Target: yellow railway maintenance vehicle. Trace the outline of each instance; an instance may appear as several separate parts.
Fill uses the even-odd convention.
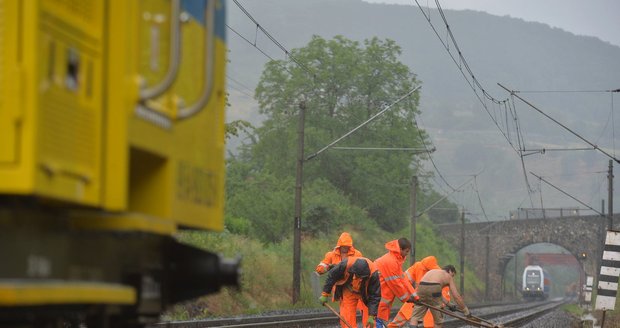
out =
[[[167,305],[217,291],[222,285],[238,285],[238,262],[177,242],[173,235],[180,229],[222,230],[224,193],[225,91],[225,9],[223,0],[0,0],[0,327],[66,327],[86,323],[88,327],[135,327],[153,321]]]

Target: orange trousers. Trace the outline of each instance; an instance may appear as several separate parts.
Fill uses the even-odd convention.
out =
[[[358,308],[362,313],[362,323],[364,327],[368,319],[368,310],[366,306],[363,302],[360,295],[352,292],[345,288],[343,291],[343,296],[340,302],[340,310],[339,310],[341,317],[349,323],[353,327],[357,327],[357,322],[356,320],[357,314],[356,312]],[[340,323],[342,328],[349,328],[345,323],[341,321]]]
[[[414,305],[413,303],[404,303],[401,307],[398,313],[391,322],[386,326],[389,328],[396,328],[403,327],[411,319],[413,311]],[[430,328],[434,327],[434,321],[431,312],[427,311],[424,317],[423,323],[425,328]]]

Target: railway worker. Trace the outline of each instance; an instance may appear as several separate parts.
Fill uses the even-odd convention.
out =
[[[402,268],[404,262],[411,249],[411,244],[409,240],[405,238],[390,241],[384,245],[388,252],[384,255],[376,260],[375,263],[380,273],[381,289],[381,301],[379,304],[377,319],[377,328],[382,328],[387,326],[393,301],[397,298],[402,302],[412,302],[417,297],[411,284],[404,275]]]
[[[457,310],[456,306],[452,304],[450,304],[450,299],[451,299],[449,290],[449,286],[444,286],[442,289],[442,308],[447,308],[454,312],[455,311]],[[426,328],[434,328],[435,326],[434,320],[431,312],[430,311],[426,311],[426,312],[423,319],[423,327]]]
[[[416,262],[405,271],[405,276],[409,281],[414,289],[417,288],[418,282],[420,282],[425,273],[433,269],[442,269],[437,263],[435,256],[428,256],[419,261]],[[411,319],[414,305],[413,303],[406,302],[401,307],[398,313],[388,325],[389,328],[402,327]],[[431,315],[428,310],[424,318],[424,327],[433,327],[434,323]],[[444,288],[448,297],[449,297],[448,288]],[[445,303],[449,302],[449,298],[448,299]]]
[[[328,273],[326,281],[323,287],[322,295],[319,299],[324,306],[330,295],[330,290],[335,289],[334,298],[340,301],[340,315],[345,320],[353,327],[357,327],[356,316],[356,308],[360,300],[367,307],[369,315],[365,322],[365,326],[373,327],[377,314],[379,302],[381,298],[381,286],[378,272],[373,262],[367,258],[352,256],[342,261],[331,269]],[[341,320],[341,326],[344,328],[348,327],[346,323]]]
[[[468,317],[470,316],[470,311],[464,303],[462,297],[458,292],[455,284],[453,278],[456,274],[456,268],[450,264],[441,269],[432,269],[425,274],[419,283],[417,291],[419,299],[414,301],[415,305],[410,323],[417,327],[418,322],[423,318],[427,310],[430,310],[437,328],[441,328],[443,323],[443,314],[439,311],[429,308],[419,302],[423,302],[429,305],[437,307],[441,307],[443,303],[442,296],[442,287],[449,286],[450,294],[458,305],[463,313]]]
[[[318,264],[315,270],[317,273],[321,275],[329,271],[329,269],[348,257],[351,256],[361,257],[362,253],[353,247],[353,241],[351,235],[347,232],[343,232],[340,236],[334,249],[326,253],[323,260]]]
[[[315,272],[320,275],[324,274],[329,271],[333,267],[345,259],[352,256],[359,257],[363,256],[361,252],[354,248],[351,235],[347,232],[343,232],[340,236],[334,249],[326,253],[323,260],[316,266]],[[366,322],[368,318],[368,309],[360,299],[357,308],[362,314],[362,318],[363,322]],[[336,301],[334,298],[332,301]]]

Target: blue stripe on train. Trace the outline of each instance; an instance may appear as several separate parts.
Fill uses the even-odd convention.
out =
[[[195,20],[203,24],[205,20],[205,10],[207,1],[216,1],[215,26],[215,36],[225,41],[225,31],[226,33],[225,24],[225,12],[226,14],[225,5],[225,1],[221,0],[181,0],[181,9],[186,12]]]

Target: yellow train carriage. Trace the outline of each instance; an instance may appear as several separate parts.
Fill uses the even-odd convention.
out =
[[[168,304],[218,290],[222,284],[236,284],[238,264],[176,242],[172,236],[180,228],[219,230],[223,228],[224,177],[225,39],[225,9],[223,0],[0,0],[0,264],[0,324],[25,322],[35,326],[43,322],[79,318],[99,324],[103,318],[113,326],[139,325],[154,317]]]

